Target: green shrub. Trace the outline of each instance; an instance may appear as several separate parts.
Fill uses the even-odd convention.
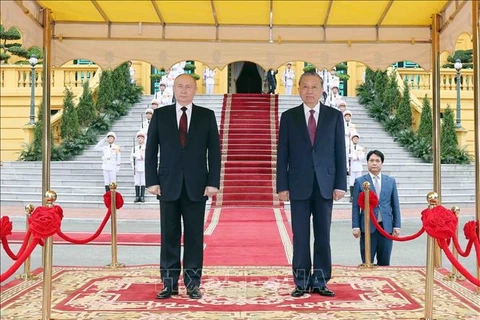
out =
[[[393,78],[388,78],[384,72],[367,69],[364,83],[357,87],[357,93],[359,98],[359,102],[365,106],[369,115],[380,122],[388,133],[389,132],[397,142],[408,150],[413,156],[421,159],[426,162],[432,162],[433,158],[432,147],[432,112],[428,98],[425,96],[423,100],[423,105],[419,129],[415,133],[412,128],[412,119],[410,101],[410,95],[406,83],[402,97],[396,110],[394,107],[397,95],[393,91],[394,85],[392,85]],[[458,149],[453,113],[449,107],[446,108],[443,119],[441,143],[442,144],[441,163],[462,164],[467,164],[471,162],[472,158],[465,149]],[[393,112],[387,112],[391,107]]]
[[[71,140],[77,136],[79,132],[79,126],[77,112],[73,102],[73,93],[69,88],[65,89],[65,94],[63,102],[63,113],[60,126],[60,135],[62,139],[67,141]]]
[[[404,82],[404,86],[403,95],[400,99],[400,104],[399,102],[398,107],[396,115],[397,118],[401,128],[404,129],[411,128],[412,126],[412,115],[411,106],[410,91],[406,82]]]
[[[417,129],[417,134],[419,138],[423,138],[432,141],[433,137],[433,125],[432,112],[431,108],[430,103],[426,95],[425,95],[423,100],[422,103],[422,110],[420,122],[418,130]]]
[[[82,95],[79,100],[79,103],[77,107],[78,120],[80,127],[88,127],[95,119],[96,112],[95,108],[95,104],[92,92],[89,86],[89,82],[85,82],[83,85],[83,90]]]

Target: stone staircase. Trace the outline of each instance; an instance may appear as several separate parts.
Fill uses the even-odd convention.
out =
[[[364,107],[358,103],[358,98],[344,98],[347,104],[347,109],[352,112],[352,121],[356,126],[360,137],[359,144],[368,151],[376,149],[382,151],[385,156],[385,160],[382,172],[396,178],[401,207],[426,207],[426,194],[433,190],[433,164],[424,163],[419,159],[412,157],[409,152],[399,145],[383,128],[378,122],[370,117]],[[442,204],[447,207],[458,205],[462,207],[473,207],[475,203],[475,178],[474,164],[469,165],[442,165]],[[285,111],[288,107],[298,105],[302,102],[298,96],[279,96],[279,112]],[[350,208],[348,192],[346,197],[339,202],[335,203],[335,207]],[[363,172],[367,174],[367,167],[365,163]]]
[[[51,189],[57,192],[57,203],[63,207],[103,208],[103,195],[105,191],[101,166],[101,151],[95,151],[93,145],[70,161],[52,161],[51,166]],[[118,190],[124,198],[124,208],[158,208],[158,200],[153,196],[147,193],[145,198],[146,202],[142,204],[134,204],[134,185],[133,170],[130,163],[130,153],[134,143],[136,134],[141,128],[145,110],[152,99],[152,96],[144,96],[140,102],[134,105],[127,115],[118,120],[112,127],[110,131],[114,131],[117,136],[116,142],[121,148],[121,156],[122,162],[120,170],[117,176]],[[1,168],[1,189],[0,193],[2,206],[12,205],[21,207],[29,203],[37,205],[41,204],[42,196],[41,192],[42,188],[42,162],[5,162]],[[194,98],[194,103],[211,108],[215,111],[218,124],[220,124],[223,95],[200,95]],[[105,136],[99,136],[99,140]]]
[[[398,186],[401,207],[426,207],[425,195],[433,188],[433,171],[432,166],[412,157],[390,137],[376,121],[369,117],[363,107],[359,105],[356,98],[346,98],[348,109],[352,111],[352,121],[356,126],[361,137],[359,143],[368,150],[380,149],[386,156],[383,172],[396,178]],[[57,203],[63,207],[104,208],[102,196],[104,194],[103,177],[101,166],[100,153],[91,147],[71,161],[63,162],[51,162],[51,189],[56,191],[58,195]],[[4,162],[1,171],[0,181],[1,185],[0,196],[1,206],[16,206],[20,208],[29,203],[39,205],[42,199],[41,190],[41,173],[42,167],[40,162]],[[130,110],[128,115],[119,120],[111,129],[117,134],[117,143],[122,147],[122,163],[118,178],[118,189],[125,199],[125,208],[158,208],[158,201],[151,195],[146,195],[146,202],[142,204],[134,204],[133,170],[131,168],[129,159],[136,132],[140,129],[142,116],[152,96],[146,96]],[[442,201],[445,206],[449,207],[455,204],[461,207],[472,207],[475,203],[474,165],[442,165]],[[195,98],[195,103],[212,109],[216,112],[217,122],[221,122],[221,115],[223,95],[200,95]],[[279,113],[300,104],[300,98],[296,96],[279,96]],[[335,203],[335,208],[350,208],[347,195],[343,200]]]

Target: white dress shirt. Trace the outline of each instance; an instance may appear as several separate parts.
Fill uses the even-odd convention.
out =
[[[192,103],[189,104],[185,106],[183,106],[178,103],[176,103],[176,110],[177,126],[179,127],[181,117],[183,113],[183,112],[181,109],[182,107],[186,107],[187,109],[185,112],[186,112],[187,118],[187,133],[188,131],[191,120],[192,110]]]

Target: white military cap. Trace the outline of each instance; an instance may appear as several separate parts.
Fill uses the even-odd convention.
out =
[[[116,138],[116,134],[113,132],[108,132],[106,136],[108,138],[110,136],[114,137],[115,140]]]

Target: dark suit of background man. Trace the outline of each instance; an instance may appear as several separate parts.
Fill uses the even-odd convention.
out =
[[[323,83],[319,75],[315,73],[305,73],[300,77],[298,92],[304,104],[282,113],[279,134],[277,168],[277,191],[281,201],[290,201],[293,238],[293,271],[295,286],[291,296],[298,297],[309,291],[325,296],[334,296],[334,292],[327,288],[327,283],[331,277],[331,264],[330,231],[333,201],[341,199],[345,195],[346,187],[346,161],[343,116],[338,110],[326,106],[319,102],[323,92]],[[313,273],[310,249],[310,219],[311,215],[313,219],[314,245],[313,254]]]
[[[354,184],[352,210],[352,222],[353,234],[355,238],[360,237],[360,249],[362,261],[365,264],[365,236],[364,232],[365,228],[363,212],[357,203],[360,192],[363,191],[363,182],[368,181],[371,187],[370,189],[376,193],[379,199],[379,205],[374,210],[375,216],[385,231],[396,236],[400,236],[401,220],[399,201],[395,179],[384,174],[381,174],[384,158],[383,153],[377,150],[372,150],[367,155],[367,162],[369,173],[356,179]],[[392,240],[388,239],[379,233],[371,221],[370,227],[371,235],[371,260],[372,264],[376,255],[378,266],[389,266],[392,249]]]
[[[181,219],[183,216],[184,230],[184,250],[183,267],[184,283],[190,298],[199,299],[202,295],[199,289],[203,263],[203,231],[206,199],[218,192],[220,181],[220,173],[221,161],[219,135],[214,111],[196,105],[192,103],[196,90],[196,81],[190,75],[182,74],[175,79],[174,88],[176,103],[155,110],[149,127],[146,151],[146,184],[150,193],[155,194],[160,201],[161,241],[160,270],[164,287],[156,297],[162,300],[178,293],[178,283],[181,267],[180,257],[181,239]],[[160,162],[157,156],[160,148]]]
[[[274,69],[269,69],[267,72],[267,80],[269,88],[269,94],[275,94],[275,92],[277,85],[276,74],[278,73],[278,69],[277,71],[272,70]]]

